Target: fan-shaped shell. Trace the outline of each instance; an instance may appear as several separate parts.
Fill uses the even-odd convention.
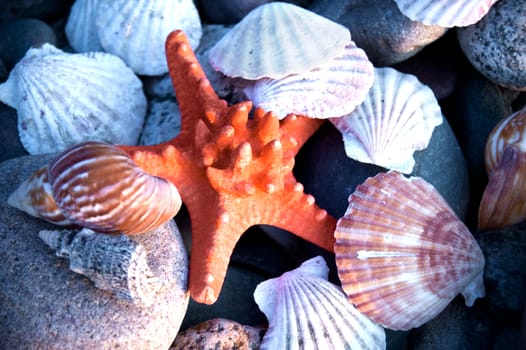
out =
[[[372,64],[368,59],[364,51],[351,42],[346,46],[344,55],[331,60],[318,69],[301,74],[290,75],[281,79],[262,78],[249,85],[244,91],[248,98],[253,101],[254,105],[268,111],[273,111],[281,119],[291,113],[318,118],[340,117],[351,112],[356,106],[362,102],[373,83],[374,75],[374,69]]]
[[[304,73],[322,65],[329,60],[344,54],[344,48],[352,40],[349,30],[341,25],[298,6],[281,2],[273,2],[256,7],[237,24],[220,40],[214,46],[209,53],[209,60],[213,68],[230,77],[239,77],[250,80],[259,79],[265,77],[277,79],[293,74]]]
[[[136,144],[143,125],[147,101],[142,89],[142,83],[128,67],[118,57],[104,53],[68,54],[48,44],[44,44],[41,48],[29,50],[21,61],[15,66],[6,82],[0,85],[0,100],[17,110],[19,135],[22,143],[29,153],[34,154],[49,153],[61,151],[74,144],[88,140],[96,140],[122,144]]]
[[[440,107],[431,89],[419,82],[415,76],[408,74],[401,73],[391,68],[375,68],[374,84],[365,98],[364,102],[348,115],[330,120],[342,134],[347,156],[361,162],[370,163],[405,173],[411,173],[415,162],[413,156],[414,151],[425,149],[428,145],[435,126],[442,124],[442,115]]]
[[[269,321],[269,327],[261,342],[260,349],[386,349],[385,333],[382,327],[375,324],[361,314],[348,302],[340,288],[328,281],[328,268],[323,258],[319,256],[305,262],[297,269],[287,272],[279,277],[262,282],[256,288],[254,295],[256,302]]]
[[[417,0],[395,0],[400,11],[406,16],[415,21],[421,22],[427,25],[436,25],[449,28],[457,26],[462,27],[470,25],[475,23],[485,16],[492,6],[497,0]]]
[[[96,8],[98,4],[99,0],[77,0],[73,3],[65,28],[65,33],[71,47],[78,52],[102,51],[102,47],[99,40],[95,24]]]
[[[146,251],[142,245],[134,242],[125,235],[110,235],[100,234],[85,228],[80,231],[66,230],[43,230],[39,232],[39,237],[56,252],[57,256],[69,258],[70,270],[86,276],[92,280],[97,288],[111,292],[120,298],[138,304],[151,305],[155,299],[156,294],[162,287],[162,283],[154,274],[148,265]]]
[[[397,330],[405,330],[420,326],[440,313],[458,293],[462,293],[468,306],[472,305],[476,298],[484,296],[483,273],[484,257],[475,239],[432,185],[419,178],[406,178],[398,173],[392,171],[367,179],[349,198],[349,206],[344,216],[337,222],[335,250],[337,267],[342,286],[350,301],[365,315],[386,327]]]
[[[202,33],[200,19],[193,0],[99,0],[96,16],[96,23],[99,39],[104,50],[120,57],[138,74],[145,75],[160,75],[166,73],[168,69],[165,54],[165,40],[169,33],[176,29],[184,30],[193,49],[198,46]]]
[[[485,163],[489,177],[489,181],[482,197],[479,209],[478,225],[481,230],[500,228],[526,220],[526,203],[524,199],[526,186],[526,106],[501,121],[492,131],[488,137],[485,150]]]

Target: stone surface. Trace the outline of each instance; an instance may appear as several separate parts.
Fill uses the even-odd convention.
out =
[[[349,28],[352,40],[365,51],[375,66],[383,66],[395,64],[413,56],[427,45],[441,37],[448,29],[437,26],[429,26],[419,22],[413,21],[401,14],[394,1],[374,0],[347,0],[338,2],[327,0],[315,0],[309,9],[319,14],[337,22]]]
[[[269,0],[200,0],[200,7],[204,20],[210,23],[223,24],[232,24],[238,22],[253,9],[271,1]]]
[[[171,350],[186,349],[221,349],[258,350],[264,332],[264,329],[260,327],[259,328],[243,325],[237,322],[226,319],[213,319],[201,323],[186,330],[179,333],[170,348]]]
[[[164,100],[150,100],[148,104],[148,108],[144,126],[139,139],[139,145],[153,145],[171,140],[173,138],[179,133],[181,125],[181,117],[179,107],[174,99],[169,98]]]
[[[0,162],[11,158],[15,158],[21,156],[28,155],[27,151],[23,147],[18,136],[17,115],[16,110],[0,102],[0,119],[2,122],[0,129]]]
[[[526,90],[526,39],[524,35],[526,28],[526,7],[523,0],[499,0],[482,20],[470,26],[457,29],[459,42],[465,54],[475,68],[491,80],[501,85],[518,90]]]
[[[7,206],[6,198],[17,186],[37,168],[49,161],[52,155],[15,158],[0,164],[0,169],[4,175],[1,180],[0,209],[3,218],[0,224],[0,252],[4,262],[0,270],[0,349],[73,349],[90,348],[104,349],[115,348],[138,349],[167,349],[177,334],[188,304],[187,281],[188,264],[186,252],[177,228],[173,221],[160,228],[146,234],[130,237],[144,246],[148,254],[148,262],[151,269],[166,285],[161,291],[157,300],[149,307],[132,304],[114,297],[111,293],[97,289],[90,280],[69,270],[68,261],[55,255],[38,236],[39,230],[57,228],[47,222],[30,217],[18,210]]]
[[[0,26],[0,56],[4,61],[8,70],[11,70],[14,66],[25,54],[28,49],[32,47],[40,47],[43,43],[48,43],[57,46],[57,41],[56,36],[52,28],[47,24],[41,20],[29,18],[24,18],[15,20],[5,23]]]
[[[0,3],[0,23],[3,22],[14,19],[26,17],[31,17],[47,21],[53,21],[67,14],[74,0],[2,0]]]

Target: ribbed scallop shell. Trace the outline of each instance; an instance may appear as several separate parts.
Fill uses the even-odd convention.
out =
[[[104,53],[71,54],[61,51],[48,43],[39,48],[33,48],[28,51],[23,59],[12,70],[7,81],[0,85],[0,100],[17,110],[19,135],[22,143],[29,153],[34,154],[50,153],[61,151],[74,144],[88,140],[95,140],[121,144],[136,144],[143,125],[147,102],[139,79],[118,57]]]
[[[65,33],[70,45],[75,51],[79,52],[102,51],[102,47],[99,40],[95,24],[96,8],[100,0],[77,0],[73,3],[65,28]]]
[[[487,14],[493,4],[499,0],[395,0],[400,11],[406,16],[415,21],[421,22],[427,25],[436,25],[449,28],[457,26],[462,27],[476,23]]]
[[[298,6],[282,2],[273,2],[256,7],[237,24],[220,40],[214,46],[209,53],[209,60],[213,68],[230,77],[239,77],[250,80],[259,79],[265,77],[277,79],[293,74],[305,73],[344,53],[344,48],[352,40],[348,29],[337,23]]]
[[[455,297],[458,293],[462,293],[468,306],[472,305],[476,298],[484,296],[483,274],[484,257],[476,241],[466,227],[457,217],[434,187],[420,178],[406,178],[400,174],[392,171],[367,179],[349,198],[349,206],[345,214],[337,223],[335,234],[336,241],[335,246],[336,262],[343,289],[357,309],[376,322],[386,327],[397,330],[405,330],[420,326],[438,315]]]
[[[281,120],[289,113],[317,118],[324,118],[339,117],[349,113],[359,104],[363,101],[368,91],[372,86],[374,77],[374,68],[364,52],[352,42],[346,46],[344,55],[331,60],[318,69],[301,74],[295,74],[279,79],[262,78],[249,85],[244,91],[248,98],[253,101],[254,105],[268,111],[273,111]]]
[[[478,225],[481,230],[500,228],[526,220],[526,203],[524,199],[526,195],[526,106],[501,121],[492,131],[488,137],[485,150],[485,163],[489,177],[489,181],[482,197],[479,209]]]
[[[414,151],[425,149],[428,145],[435,127],[442,123],[442,115],[440,107],[431,89],[419,82],[415,76],[408,74],[401,73],[394,69],[387,68],[375,68],[374,84],[365,98],[364,102],[348,115],[330,120],[342,134],[347,156],[361,162],[373,164],[405,173],[411,173],[415,162],[413,156]]]
[[[279,277],[262,282],[255,288],[254,297],[256,302],[269,321],[269,327],[261,342],[260,349],[386,349],[385,331],[356,310],[347,300],[341,289],[327,280],[328,274],[328,268],[323,258],[319,256],[305,262],[297,269],[287,272]]]
[[[63,230],[43,230],[39,232],[40,238],[55,251],[57,256],[68,258],[70,270],[88,277],[93,281],[96,287],[110,292],[120,298],[136,304],[143,304],[147,306],[152,304],[158,291],[162,288],[162,283],[154,274],[148,265],[146,251],[142,245],[134,242],[125,235],[110,235],[100,234],[88,229],[82,229],[81,231]]]
[[[48,166],[47,181],[42,169],[21,185],[9,198],[9,204],[22,210],[33,216],[39,217],[60,225],[69,225],[74,224],[92,229],[98,232],[136,234],[143,233],[162,225],[176,215],[182,203],[179,193],[173,184],[167,180],[146,173],[136,165],[128,155],[115,146],[94,142],[87,142],[73,146],[56,157]]]
[[[166,73],[168,69],[165,54],[165,40],[169,33],[176,29],[184,30],[193,49],[198,46],[202,33],[200,19],[193,0],[99,0],[96,16],[96,23],[99,39],[104,50],[120,57],[138,74],[145,75],[160,75]]]

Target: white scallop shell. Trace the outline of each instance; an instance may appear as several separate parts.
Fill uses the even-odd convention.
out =
[[[256,302],[269,321],[269,327],[261,342],[260,349],[386,349],[385,331],[356,310],[347,300],[340,288],[328,281],[328,268],[323,258],[318,256],[303,263],[299,268],[285,273],[279,277],[262,282],[255,288],[254,297]]]
[[[104,50],[120,57],[138,74],[145,75],[160,75],[168,72],[165,54],[165,42],[168,35],[172,30],[183,29],[193,49],[198,46],[202,33],[201,24],[197,10],[192,0],[99,0],[96,17],[96,24],[100,41]]]
[[[100,140],[112,143],[133,145],[137,143],[143,125],[147,101],[142,89],[142,83],[134,73],[116,56],[99,52],[95,53],[75,54],[66,53],[46,43],[40,48],[31,48],[12,70],[7,81],[0,85],[0,100],[17,110],[19,135],[21,142],[30,154],[39,154],[61,151],[74,144],[87,140]]]
[[[431,89],[418,81],[414,75],[401,73],[394,69],[387,68],[375,68],[375,78],[374,83],[363,103],[348,115],[330,120],[342,134],[347,156],[361,162],[373,164],[405,173],[411,173],[415,162],[413,156],[414,151],[425,149],[428,145],[435,126],[442,124],[442,115],[440,107]]]
[[[335,246],[336,262],[343,289],[357,309],[376,322],[386,327],[397,330],[405,330],[420,326],[438,315],[458,294],[462,293],[468,306],[472,306],[476,298],[484,296],[483,272],[484,257],[477,243],[467,228],[458,218],[434,187],[420,178],[406,178],[400,174],[393,171],[367,179],[349,198],[349,206],[345,214],[337,223],[335,234],[336,241]]]
[[[467,26],[475,23],[485,16],[492,6],[497,0],[395,0],[400,12],[414,21],[418,21],[428,25],[436,25],[449,28],[457,26],[460,27]]]
[[[295,74],[279,79],[262,78],[247,86],[244,91],[247,96],[256,106],[268,111],[273,111],[281,119],[291,113],[317,118],[324,118],[339,117],[349,113],[359,104],[363,101],[374,80],[374,67],[367,57],[364,51],[351,42],[346,47],[344,55],[337,57],[319,68],[302,74]]]
[[[250,80],[259,79],[265,77],[277,79],[293,74],[304,73],[322,65],[327,61],[342,55],[345,47],[351,40],[350,32],[346,27],[298,6],[281,2],[272,2],[258,7],[251,11],[220,40],[216,43],[209,53],[209,59],[213,68],[230,77],[239,77]]]
[[[147,306],[153,303],[158,292],[162,287],[162,282],[154,274],[148,265],[146,251],[142,245],[134,242],[125,235],[108,235],[95,232],[85,228],[79,231],[67,230],[43,230],[39,232],[39,237],[56,252],[56,256],[68,258],[71,271],[84,275],[91,279],[97,288],[108,291],[121,299],[129,301],[135,304],[143,304]]]
[[[99,40],[95,24],[96,7],[97,7],[99,0],[76,0],[72,6],[70,12],[65,28],[65,33],[71,47],[78,52],[102,51],[102,47]]]

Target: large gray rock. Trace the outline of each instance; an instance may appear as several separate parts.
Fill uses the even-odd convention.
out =
[[[165,284],[151,306],[135,304],[119,299],[110,293],[96,288],[91,280],[69,270],[68,259],[58,257],[37,235],[41,229],[57,229],[54,225],[35,219],[16,209],[9,207],[6,202],[8,195],[37,168],[48,162],[52,156],[42,155],[11,159],[0,164],[0,170],[3,176],[0,182],[0,255],[3,261],[0,267],[0,349],[7,349],[167,349],[177,334],[188,305],[187,280],[188,264],[186,251],[174,221],[148,233],[131,237],[135,241],[143,245],[148,255],[148,266]]]

